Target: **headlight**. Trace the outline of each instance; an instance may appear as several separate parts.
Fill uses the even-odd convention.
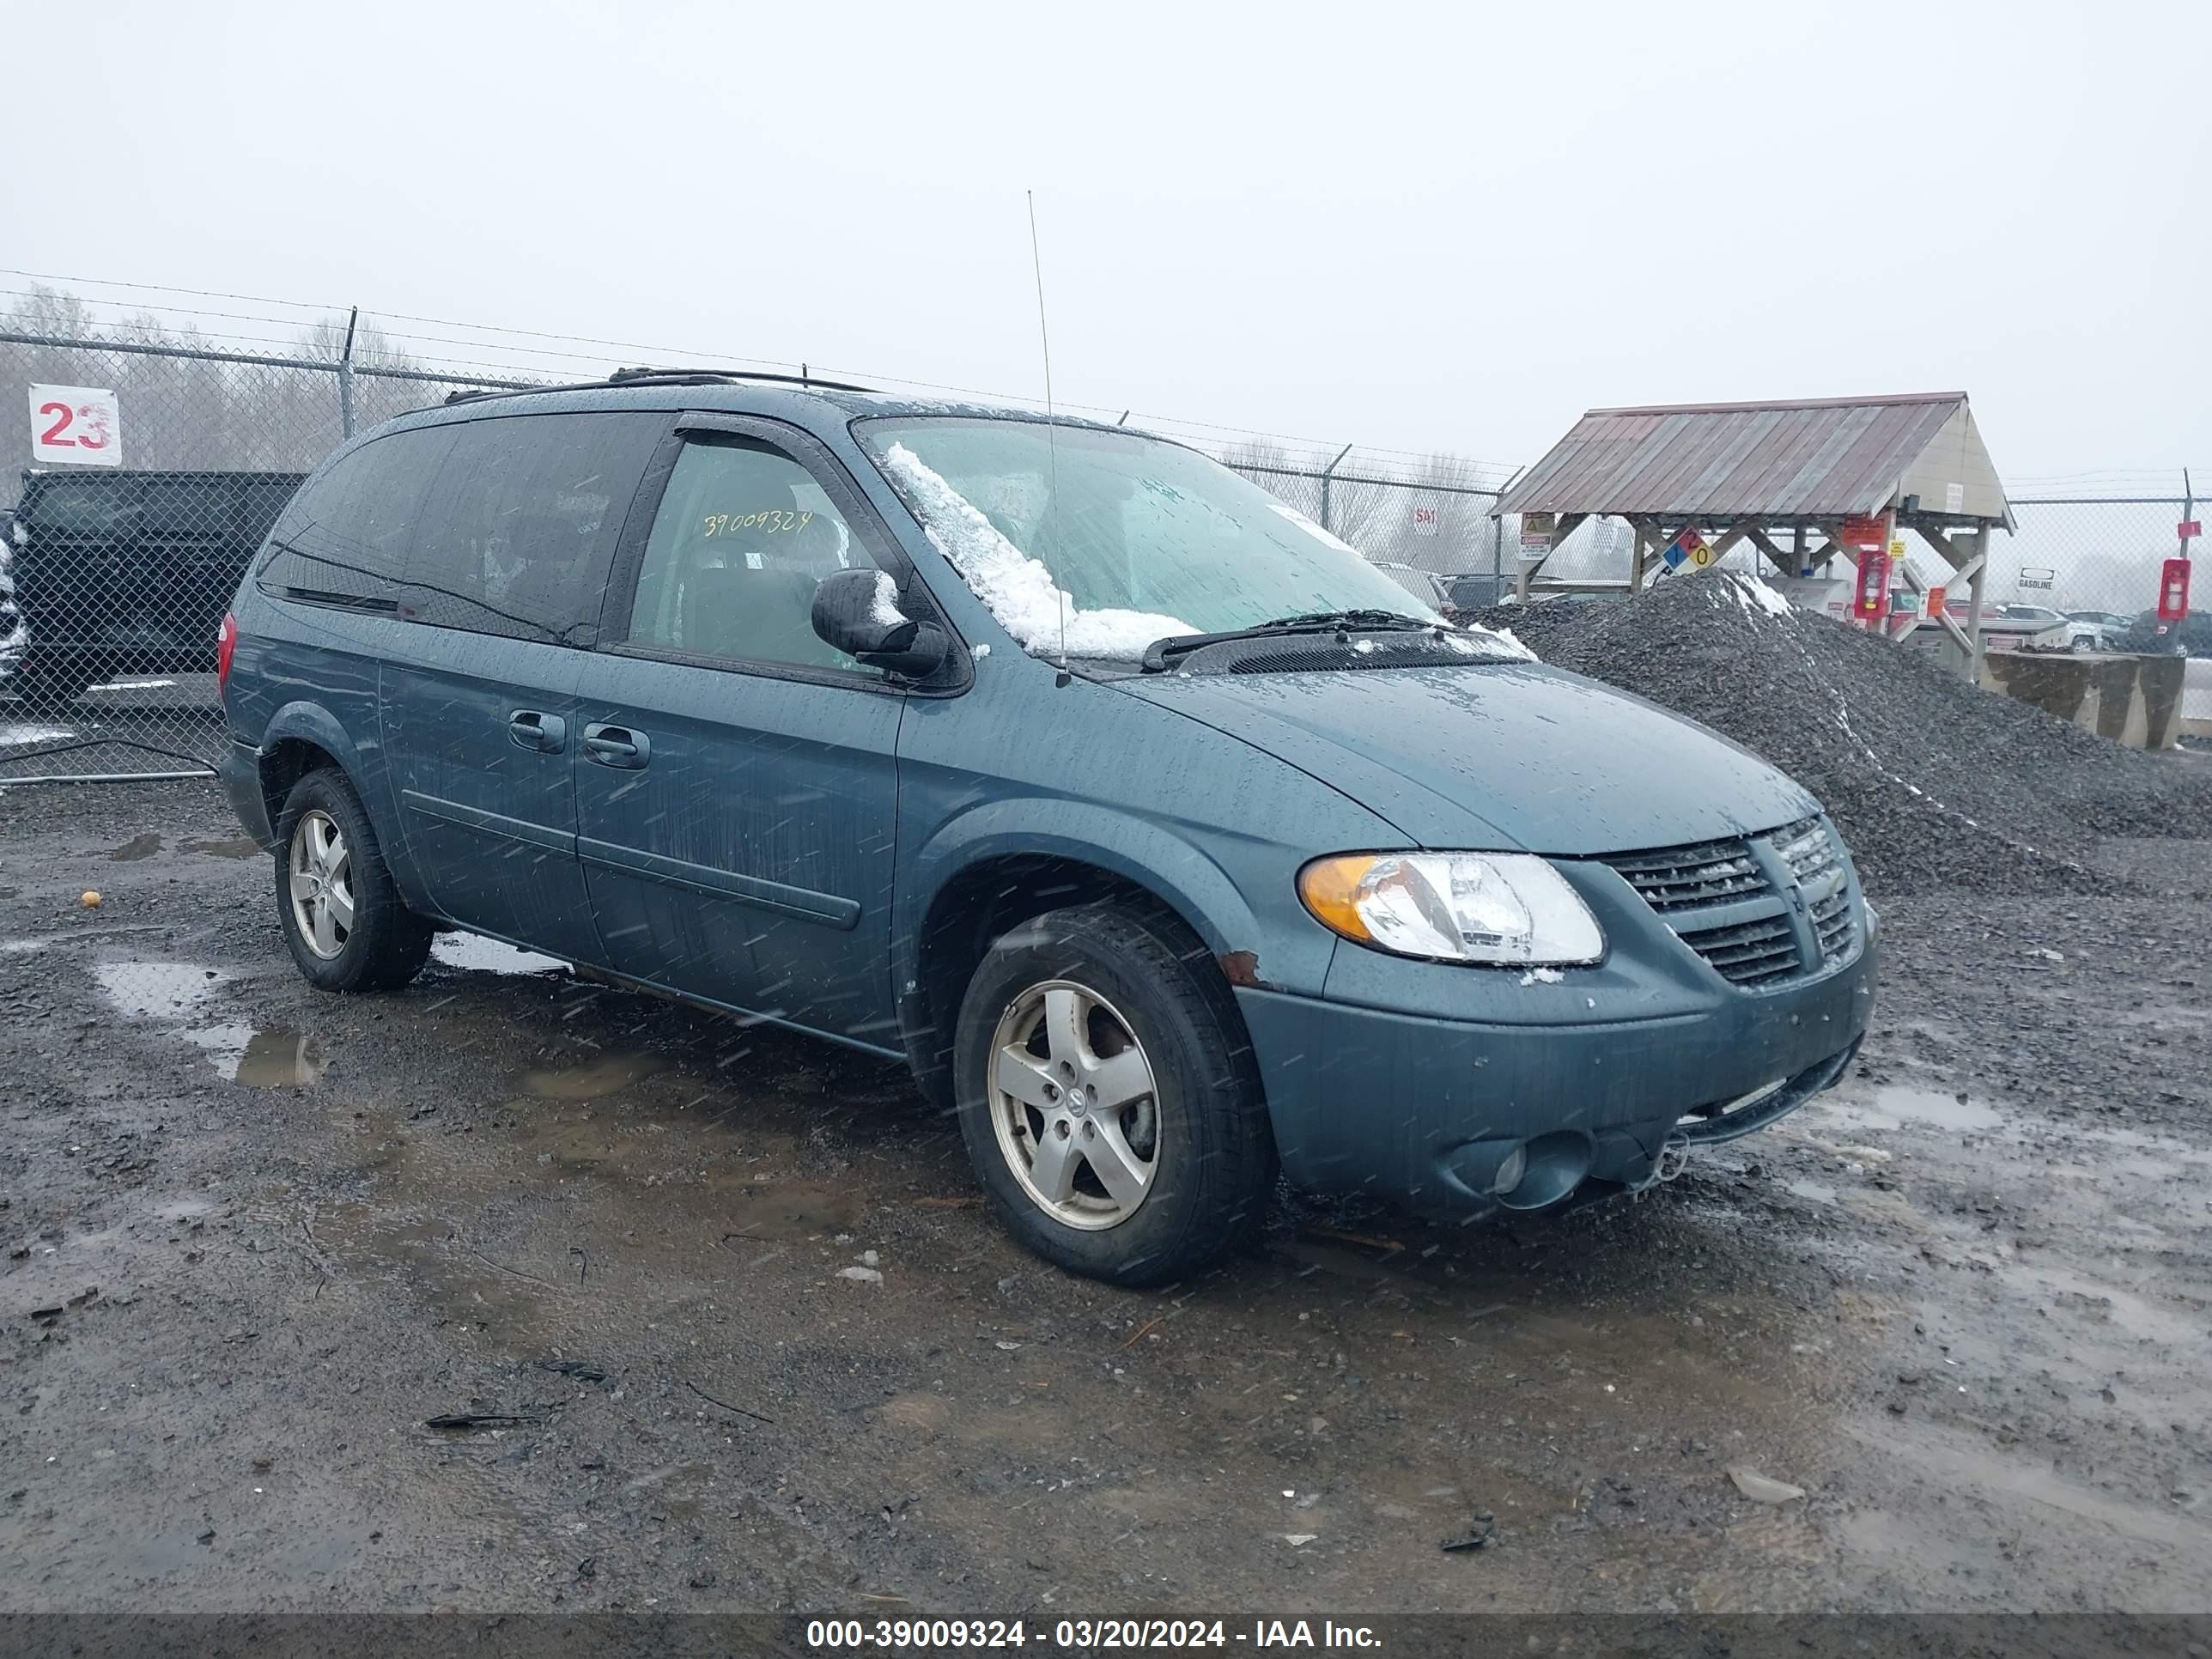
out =
[[[1301,900],[1316,918],[1344,938],[1394,954],[1465,963],[1525,965],[1588,964],[1601,958],[1605,941],[1598,924],[1577,893],[1545,860],[1526,854],[1390,854],[1328,857],[1307,864],[1297,877]]]

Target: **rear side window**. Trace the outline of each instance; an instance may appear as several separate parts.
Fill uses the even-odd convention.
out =
[[[614,551],[633,493],[669,417],[644,411],[488,417],[437,430],[453,435],[452,448],[422,505],[420,522],[405,570],[404,613],[428,624],[558,643],[586,643],[597,619]]]
[[[76,536],[131,535],[137,528],[138,499],[135,479],[76,477],[48,481],[35,489],[23,515],[30,526],[51,533]]]
[[[260,577],[261,583],[302,599],[397,611],[401,608],[401,588],[419,509],[453,443],[453,428],[436,427],[392,434],[349,453],[295,497],[271,533],[271,556]]]

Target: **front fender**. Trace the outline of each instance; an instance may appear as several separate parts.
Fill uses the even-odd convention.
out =
[[[902,994],[918,982],[925,920],[937,896],[965,870],[1004,856],[1053,856],[1089,865],[1143,887],[1180,914],[1216,957],[1261,951],[1263,925],[1220,864],[1196,845],[1156,822],[1061,799],[1026,797],[988,801],[957,813],[938,825],[915,854],[897,880],[894,928],[896,983]],[[1330,950],[1327,934],[1316,927],[1311,961],[1299,969],[1278,949],[1270,952],[1268,982],[1286,985],[1288,977],[1306,980],[1316,992],[1326,973]]]

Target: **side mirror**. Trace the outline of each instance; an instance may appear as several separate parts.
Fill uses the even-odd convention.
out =
[[[924,678],[941,665],[950,653],[950,640],[936,623],[908,619],[899,608],[896,583],[888,574],[868,568],[836,571],[820,580],[810,612],[813,630],[823,641],[866,664],[908,678]]]

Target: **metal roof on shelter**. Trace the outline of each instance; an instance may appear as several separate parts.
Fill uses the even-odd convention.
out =
[[[1765,521],[1875,514],[1920,485],[1924,510],[2009,521],[2008,507],[1961,391],[1833,399],[1590,410],[1497,504],[1498,514],[1539,512],[1653,516],[1662,519],[1758,518]]]

